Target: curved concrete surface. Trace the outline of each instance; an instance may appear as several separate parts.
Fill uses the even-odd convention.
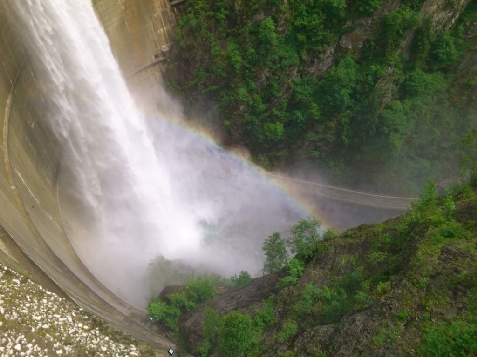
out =
[[[0,146],[3,160],[0,170],[0,261],[16,269],[59,294],[70,298],[88,310],[109,321],[135,337],[151,344],[164,351],[175,345],[145,327],[146,317],[144,313],[126,304],[103,286],[84,266],[73,249],[65,233],[58,208],[57,183],[61,154],[61,148],[42,120],[48,111],[48,95],[36,80],[33,54],[27,52],[20,42],[21,37],[15,25],[15,19],[8,13],[8,2],[17,0],[0,0],[0,57],[2,64],[0,71],[0,126],[2,131]],[[110,1],[96,0],[94,5],[110,36],[112,44],[124,73],[145,66],[168,40],[167,34],[174,19],[165,2],[152,0],[135,1],[119,0]],[[148,72],[160,70],[152,67]],[[159,25],[163,31],[158,31]],[[122,55],[121,48],[125,49]]]
[[[98,16],[109,39],[112,51],[124,76],[127,80],[128,86],[139,105],[146,106],[151,103],[140,101],[144,97],[149,98],[151,89],[156,88],[161,79],[164,68],[163,62],[167,57],[174,38],[173,31],[176,22],[175,9],[171,7],[169,0],[91,0]]]

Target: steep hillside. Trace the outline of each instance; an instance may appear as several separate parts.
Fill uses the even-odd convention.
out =
[[[306,160],[337,183],[359,187],[371,186],[384,191],[409,194],[418,192],[430,176],[438,181],[454,176],[458,170],[458,159],[461,155],[460,140],[477,124],[476,107],[476,37],[477,5],[475,1],[369,0],[350,1],[340,0],[262,0],[253,2],[222,0],[190,0],[183,6],[178,28],[176,52],[166,73],[169,88],[182,98],[191,120],[198,120],[223,136],[225,145],[247,147],[256,162],[267,168],[282,167]]]
[[[286,267],[276,273],[252,280],[249,285],[222,292],[191,312],[185,312],[179,321],[178,334],[187,350],[194,356],[377,356],[430,356],[477,355],[477,183],[457,188],[447,196],[438,197],[435,184],[429,183],[421,197],[406,214],[378,225],[363,225],[338,235],[326,233],[323,240],[313,241],[308,238],[315,233],[307,226],[299,232],[295,227],[292,235],[301,234],[301,242],[313,242],[287,263]],[[162,294],[162,301],[170,302],[177,298],[177,291],[186,291],[176,288]]]

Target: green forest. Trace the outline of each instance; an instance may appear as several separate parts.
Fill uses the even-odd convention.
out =
[[[221,135],[224,147],[246,147],[255,163],[267,169],[283,169],[304,161],[335,183],[359,188],[372,186],[376,191],[421,195],[406,213],[377,225],[365,224],[341,233],[321,229],[317,219],[301,220],[291,227],[288,236],[275,232],[263,241],[263,276],[252,278],[246,271],[228,280],[218,276],[182,276],[182,286],[168,287],[147,306],[150,318],[177,340],[181,349],[195,356],[409,356],[468,356],[477,354],[477,224],[477,1],[363,0],[348,2],[341,0],[259,0],[249,1],[189,0],[180,10],[176,48],[171,55],[166,80],[167,88],[182,99],[189,120],[196,121]],[[172,262],[159,258],[151,263],[151,270],[164,271],[174,277],[182,275]],[[439,189],[439,182],[449,179],[457,182],[443,194]]]
[[[247,1],[189,0],[180,12],[176,47],[167,71],[166,87],[182,100],[188,117],[222,134],[224,146],[242,146],[249,150],[254,161],[266,169],[282,168],[305,161],[328,177],[334,183],[359,188],[371,182],[377,190],[400,194],[417,194],[430,177],[438,182],[457,176],[463,151],[462,140],[477,124],[476,103],[477,79],[475,26],[477,19],[477,3],[448,1],[431,9],[419,0],[406,0],[396,4],[380,0],[361,0],[354,2],[339,0],[261,0]]]

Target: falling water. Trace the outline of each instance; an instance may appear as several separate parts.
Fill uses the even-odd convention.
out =
[[[64,225],[75,250],[88,268],[111,290],[132,304],[142,307],[150,296],[144,277],[148,262],[158,254],[227,275],[244,270],[254,273],[259,271],[264,258],[260,248],[264,238],[273,232],[285,230],[304,213],[299,208],[246,163],[228,154],[218,147],[160,118],[147,118],[137,111],[109,47],[109,42],[96,17],[90,0],[23,0],[11,2],[27,37],[31,60],[38,71],[42,92],[47,95],[49,113],[45,119],[61,145],[63,155],[60,178],[60,203]]]

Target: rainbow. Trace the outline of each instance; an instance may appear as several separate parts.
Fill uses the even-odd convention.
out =
[[[279,197],[283,200],[284,204],[294,207],[301,212],[302,219],[316,219],[320,221],[324,230],[332,226],[323,221],[323,217],[327,217],[324,213],[320,211],[303,195],[299,195],[295,188],[286,181],[281,179],[279,173],[270,172],[256,165],[251,161],[249,153],[246,149],[237,149],[227,150],[216,143],[221,140],[218,136],[213,134],[202,127],[200,127],[191,122],[187,122],[178,115],[174,113],[168,113],[168,116],[163,113],[145,113],[146,117],[155,120],[162,120],[166,122],[170,128],[190,137],[206,145],[217,148],[225,152],[235,161],[237,165],[242,165],[259,177],[269,183],[273,190],[275,195]]]

